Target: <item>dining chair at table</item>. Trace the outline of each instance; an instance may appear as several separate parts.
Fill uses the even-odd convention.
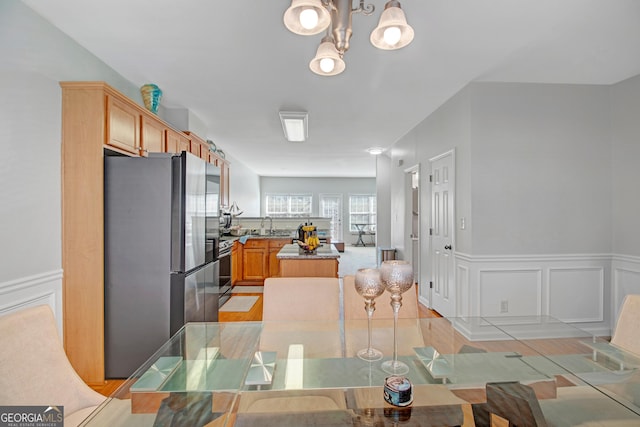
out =
[[[274,277],[265,279],[263,295],[263,328],[260,341],[260,351],[277,351],[277,357],[281,359],[291,357],[294,353],[304,358],[341,357],[343,352],[339,331],[340,307],[340,298],[339,279],[326,277]],[[290,347],[292,343],[299,347]],[[294,327],[290,322],[296,322]]]
[[[640,324],[640,294],[629,294],[624,299],[619,314],[614,332],[611,340],[611,344],[618,347],[635,354],[636,356],[640,357],[640,335],[638,332],[638,327]]]
[[[64,425],[68,427],[77,426],[106,399],[83,382],[68,360],[59,337],[53,312],[47,304],[18,310],[0,317],[0,404],[5,405],[32,405],[41,406],[62,405],[64,410]]]
[[[601,426],[620,427],[629,427],[638,425],[638,416],[612,399],[590,386],[574,386],[558,387],[556,398],[538,399],[533,388],[516,381],[511,382],[486,383],[486,403],[472,404],[475,427],[488,427],[494,425],[492,416],[495,415],[508,421],[510,426],[525,427],[570,426],[591,427]]]
[[[311,320],[338,321],[340,317],[340,291],[339,278],[317,277],[274,277],[265,279],[263,294],[263,321],[296,320]]]

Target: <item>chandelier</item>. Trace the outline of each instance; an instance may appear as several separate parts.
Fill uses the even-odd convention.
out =
[[[291,5],[284,14],[284,24],[292,32],[301,35],[313,35],[318,34],[326,30],[326,35],[322,38],[315,57],[311,60],[309,67],[314,73],[324,76],[330,76],[340,74],[345,69],[344,54],[349,48],[349,43],[352,33],[352,16],[355,12],[370,15],[375,11],[375,6],[371,4],[365,6],[364,0],[360,0],[358,7],[354,9],[352,0],[292,0]],[[414,34],[412,27],[407,24],[406,18],[399,1],[391,0],[386,3],[377,27],[370,34],[370,41],[375,47],[385,50],[399,49],[407,45],[413,40]]]

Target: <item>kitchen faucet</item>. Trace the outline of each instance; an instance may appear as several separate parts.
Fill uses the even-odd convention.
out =
[[[267,215],[261,219],[261,229],[264,229],[264,222],[267,218],[268,219],[270,224],[269,229],[269,234],[273,234],[273,221],[271,217]]]

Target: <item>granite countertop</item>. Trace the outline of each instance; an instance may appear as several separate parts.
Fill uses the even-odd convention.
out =
[[[323,244],[319,247],[317,249],[315,254],[308,254],[301,251],[298,244],[287,244],[278,252],[277,257],[279,259],[336,259],[340,257],[340,253],[336,249],[333,244]]]
[[[235,236],[227,235],[221,236],[220,240],[240,240],[245,243],[249,239],[258,239],[265,240],[263,239],[286,240],[292,240],[293,238],[292,236],[282,235],[259,235],[247,234],[242,236]]]

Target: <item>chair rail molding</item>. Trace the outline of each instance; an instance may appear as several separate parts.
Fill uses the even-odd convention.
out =
[[[20,278],[0,283],[0,316],[27,307],[45,304],[50,306],[55,315],[58,329],[61,338],[63,337],[62,316],[63,318],[62,303],[62,283],[63,269],[59,269]]]

